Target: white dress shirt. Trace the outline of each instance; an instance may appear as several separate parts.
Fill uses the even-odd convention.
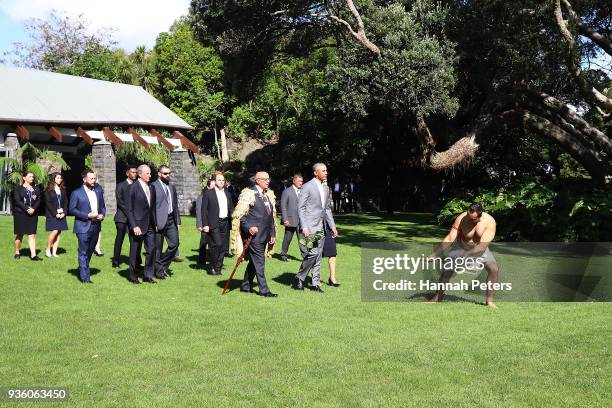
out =
[[[215,187],[215,190],[219,206],[219,218],[226,218],[228,217],[228,213],[227,198],[224,189],[220,189]]]
[[[321,204],[323,208],[325,208],[324,191],[323,182],[322,184],[318,178],[315,178],[315,181],[317,185],[320,194]]]
[[[150,190],[148,184],[143,181],[141,180],[143,179],[138,179],[138,181],[144,192],[146,196],[149,207],[151,204]]]
[[[299,189],[294,185],[292,186],[295,191],[296,194],[299,198],[300,190],[301,189]]]
[[[93,213],[98,213],[98,203],[97,196],[94,190],[89,188],[88,187],[84,185],[84,189],[85,191],[90,204],[92,214]]]

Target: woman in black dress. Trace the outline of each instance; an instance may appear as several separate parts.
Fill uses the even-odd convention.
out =
[[[49,178],[49,182],[44,194],[45,203],[46,231],[50,231],[47,243],[47,247],[45,253],[47,257],[58,257],[57,252],[59,245],[61,232],[68,229],[66,217],[68,210],[68,200],[62,175],[58,173],[52,173]]]
[[[34,181],[34,173],[25,170],[22,174],[23,184],[16,187],[13,191],[13,204],[12,209],[14,220],[15,246],[15,259],[19,259],[22,240],[24,235],[28,235],[28,240],[30,252],[30,260],[37,261],[43,260],[36,255],[36,237],[38,217],[37,211],[41,201],[40,193],[37,187],[33,185]]]
[[[327,257],[329,266],[330,274],[327,285],[337,287],[341,285],[337,282],[335,274],[336,270],[336,260],[337,252],[335,239],[332,234],[332,232],[327,223],[324,223],[325,233],[322,257]],[[329,188],[328,201],[328,206],[333,209],[332,193],[331,188],[327,187]]]

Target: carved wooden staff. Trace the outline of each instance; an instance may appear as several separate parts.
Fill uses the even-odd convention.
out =
[[[239,257],[238,258],[236,263],[233,269],[223,290],[222,295],[223,295],[227,292],[233,277],[236,271],[240,264],[244,259],[252,240],[254,236],[255,235],[250,235],[244,245],[243,250]]]

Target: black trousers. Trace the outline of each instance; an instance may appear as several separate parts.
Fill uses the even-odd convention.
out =
[[[342,200],[341,193],[339,192],[334,192],[332,193],[333,207],[333,212],[335,213],[339,213],[341,209],[341,204]]]
[[[249,262],[245,272],[244,278],[241,287],[242,290],[249,291],[252,287],[253,280],[256,276],[259,287],[260,294],[265,294],[270,292],[266,282],[265,271],[265,250],[267,242],[258,243],[253,241],[250,245],[247,256]]]
[[[121,255],[122,247],[124,240],[126,234],[129,234],[129,227],[127,223],[115,222],[116,228],[116,235],[114,243],[113,261],[118,263],[120,259]],[[139,252],[137,260],[137,265],[142,265],[142,258]]]
[[[201,232],[198,253],[198,264],[201,265],[205,265],[207,261],[207,248],[209,240],[208,233],[204,232]]]
[[[155,245],[155,235],[154,228],[151,224],[146,231],[142,231],[142,235],[138,236],[133,235],[135,234],[131,230],[129,235],[130,239],[130,247],[129,270],[129,280],[137,280],[136,269],[137,261],[140,256],[143,244],[144,243],[145,250],[148,255],[146,258],[146,263],[144,267],[144,277],[148,279],[153,277],[156,254]]]
[[[210,230],[209,233],[210,251],[211,267],[215,269],[218,273],[221,269],[225,254],[228,250],[228,237],[227,239],[229,225],[228,218],[224,218],[218,220],[218,227]]]
[[[155,233],[155,244],[156,248],[155,265],[155,275],[157,276],[161,275],[163,270],[168,268],[170,264],[175,257],[179,246],[179,238],[178,229],[172,212],[168,217],[165,227]],[[166,251],[162,254],[163,242],[165,238],[167,245]]]

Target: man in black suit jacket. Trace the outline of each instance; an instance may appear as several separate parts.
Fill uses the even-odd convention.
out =
[[[273,206],[276,204],[270,200],[268,193],[269,182],[270,180],[268,173],[264,172],[258,172],[255,177],[256,184],[253,188],[255,197],[254,201],[250,206],[248,213],[240,219],[240,227],[243,235],[254,235],[249,248],[248,255],[249,264],[246,269],[244,278],[240,290],[243,292],[252,292],[252,281],[256,276],[260,290],[259,295],[266,297],[276,297],[277,295],[271,292],[267,285],[265,274],[265,249],[267,244],[274,245],[276,238],[275,224]],[[241,205],[240,200],[237,207]]]
[[[155,212],[155,243],[156,249],[155,278],[164,279],[169,276],[168,273],[169,265],[176,256],[179,245],[179,229],[181,224],[181,220],[176,189],[174,185],[170,183],[171,169],[166,165],[161,165],[158,170],[158,179],[151,186],[155,203],[153,211]],[[167,243],[166,251],[162,254],[162,250],[164,239]]]
[[[129,186],[126,204],[126,213],[130,230],[130,256],[129,281],[135,284],[140,283],[136,274],[136,261],[144,242],[146,252],[150,255],[146,259],[143,282],[154,283],[153,277],[156,251],[155,248],[155,197],[148,183],[151,177],[151,171],[149,167],[143,164],[137,168],[138,180]]]
[[[225,180],[223,172],[218,171],[214,173],[215,187],[205,192],[203,196],[201,209],[202,227],[202,231],[209,234],[210,244],[211,268],[208,273],[211,275],[220,275],[225,254],[228,250],[228,242],[229,218],[233,211],[234,207],[230,193],[224,188]]]
[[[127,205],[128,191],[129,186],[133,184],[137,179],[137,167],[129,165],[126,172],[127,179],[117,184],[116,191],[117,210],[114,219],[116,227],[116,235],[114,243],[114,250],[112,262],[112,268],[119,268],[119,260],[121,255],[121,251],[125,235],[128,231]],[[139,255],[138,260],[138,265],[141,265],[141,260]]]

